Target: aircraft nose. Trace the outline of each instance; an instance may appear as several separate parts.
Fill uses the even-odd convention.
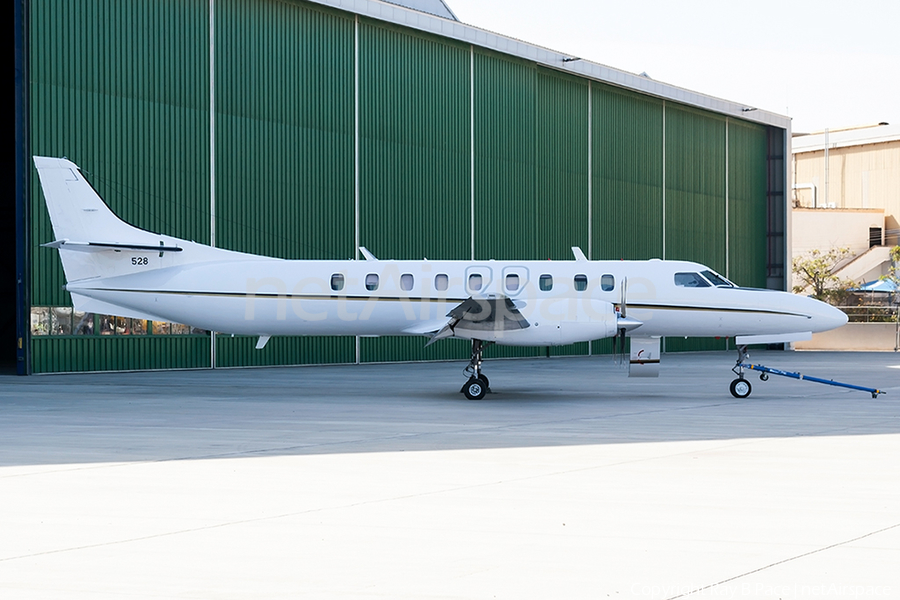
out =
[[[816,303],[814,309],[811,313],[812,319],[812,332],[828,331],[842,326],[848,322],[848,318],[847,314],[831,305],[815,300],[809,299]]]

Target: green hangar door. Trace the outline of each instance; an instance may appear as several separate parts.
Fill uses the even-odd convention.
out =
[[[0,374],[15,373],[17,350],[16,319],[16,243],[15,226],[16,220],[10,216],[0,220],[0,278]],[[0,209],[0,213],[7,215],[15,215],[15,196],[7,193],[4,200],[0,200],[3,205]]]

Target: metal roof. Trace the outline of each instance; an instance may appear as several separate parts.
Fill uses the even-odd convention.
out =
[[[308,0],[315,3],[414,29],[529,60],[544,66],[664,99],[749,121],[775,126],[790,131],[791,118],[741,103],[729,101],[661,82],[633,73],[617,69],[492,32],[448,18],[444,18],[389,2],[374,0]],[[417,5],[426,2],[417,0],[404,0],[407,5]]]
[[[885,125],[829,131],[806,135],[795,136],[792,140],[792,154],[824,150],[827,147],[832,149],[860,145],[881,143],[900,140],[900,125]]]

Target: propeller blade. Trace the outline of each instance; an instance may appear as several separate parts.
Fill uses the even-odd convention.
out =
[[[617,318],[619,326],[614,341],[614,346],[613,350],[617,364],[624,365],[626,360],[625,353],[626,355],[625,339],[626,331],[635,327],[634,320],[627,318],[627,300],[626,296],[627,286],[627,277],[623,279],[621,289],[621,296]]]
[[[619,352],[618,348],[619,342],[619,333],[617,329],[617,333],[613,337],[613,352],[614,364],[618,364]]]

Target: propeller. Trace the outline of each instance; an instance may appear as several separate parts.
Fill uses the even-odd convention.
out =
[[[621,292],[621,296],[617,318],[617,333],[614,340],[614,353],[616,357],[617,364],[621,365],[625,365],[625,346],[626,342],[625,337],[627,329],[621,326],[621,321],[627,318],[627,276],[622,280]]]

